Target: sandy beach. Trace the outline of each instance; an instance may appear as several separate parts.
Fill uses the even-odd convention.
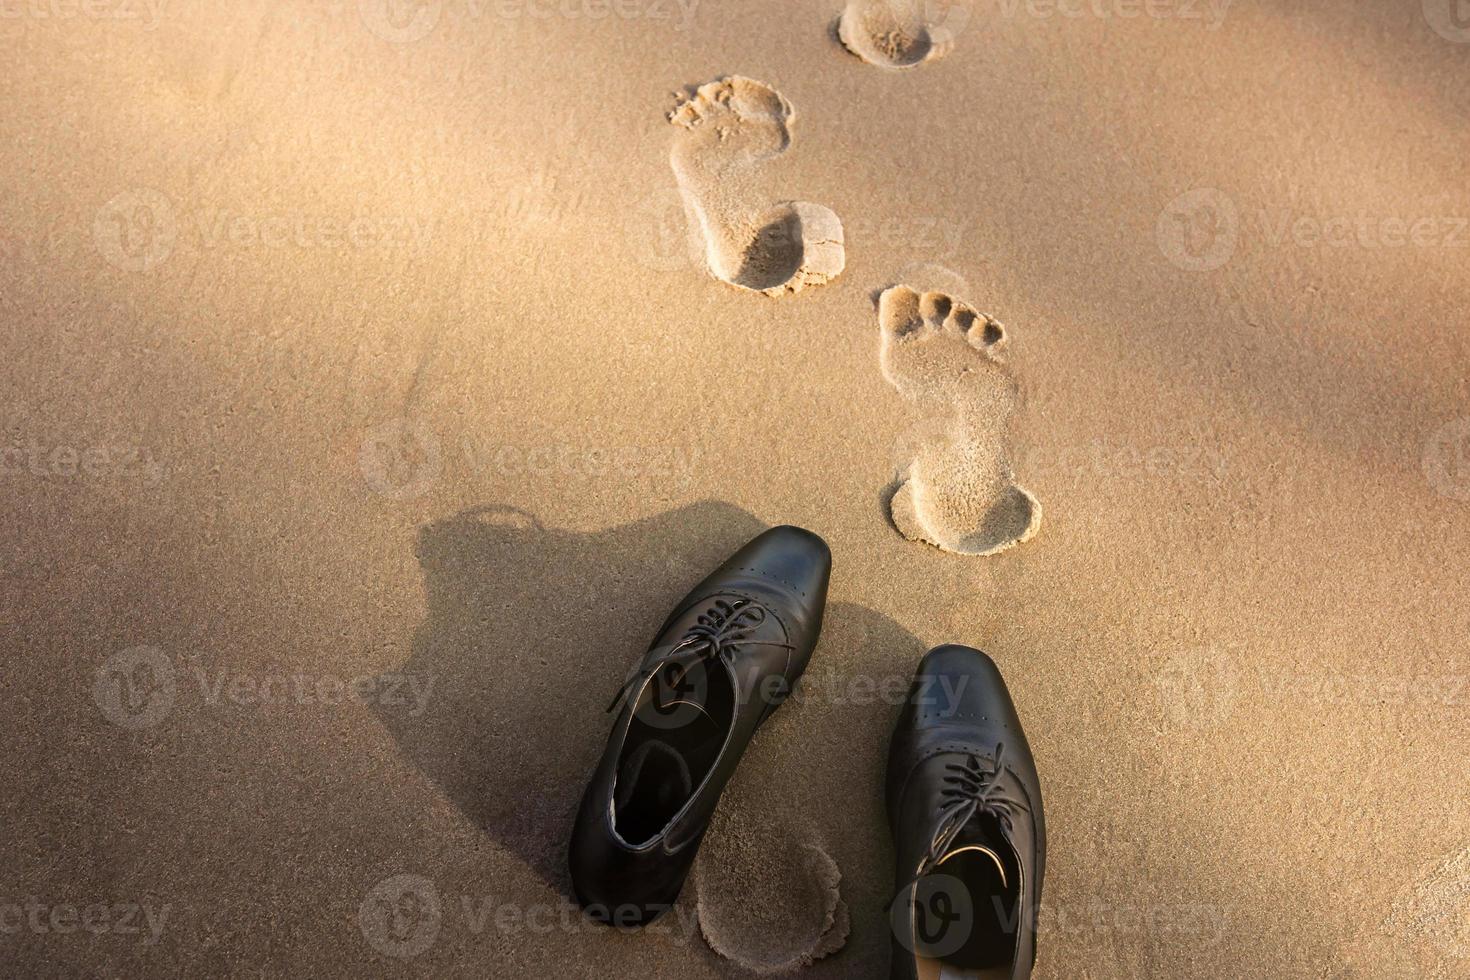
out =
[[[924,649],[951,640],[985,649],[1004,670],[1042,774],[1050,842],[1037,978],[1470,977],[1470,322],[1470,15],[1453,0],[958,0],[898,10],[843,0],[338,0],[16,0],[1,5],[0,391],[0,616],[5,642],[0,973],[18,976],[886,976],[893,857],[882,805],[883,760],[903,689]],[[786,522],[820,533],[835,556],[826,624],[802,692],[760,731],[736,773],[677,908],[652,930],[626,935],[581,919],[567,889],[566,838],[583,784],[607,737],[606,705],[676,599],[753,534]]]

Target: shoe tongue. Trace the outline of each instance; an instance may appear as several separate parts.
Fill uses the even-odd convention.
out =
[[[948,850],[952,851],[964,847],[977,847],[995,854],[1008,848],[1008,843],[998,822],[995,818],[983,813],[978,813],[967,821],[950,843]]]
[[[676,748],[660,740],[650,739],[638,747],[624,762],[618,776],[615,803],[618,807],[625,807],[637,788],[642,777],[657,781],[659,794],[668,798],[685,798],[692,792],[693,782],[688,761]]]

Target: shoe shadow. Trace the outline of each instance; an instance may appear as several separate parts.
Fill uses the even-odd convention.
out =
[[[433,692],[419,715],[379,708],[377,714],[402,751],[485,833],[520,858],[554,890],[571,898],[565,850],[581,792],[603,749],[611,721],[605,708],[675,602],[738,547],[768,527],[753,515],[723,502],[703,502],[610,529],[586,533],[548,528],[523,510],[492,506],[469,510],[423,527],[415,548],[425,576],[428,616],[414,637],[410,659],[397,670]],[[882,801],[883,762],[898,704],[879,697],[853,697],[853,677],[898,677],[905,685],[922,651],[918,640],[887,618],[857,605],[829,602],[824,630],[802,688],[753,740],[720,808],[758,809],[767,792],[779,797],[782,816],[824,842],[844,870],[843,898],[852,912],[855,936],[863,914],[886,943],[881,907],[892,868]],[[861,692],[879,687],[864,680],[855,685]]]

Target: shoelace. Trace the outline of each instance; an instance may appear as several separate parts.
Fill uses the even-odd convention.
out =
[[[992,769],[985,769],[976,755],[970,754],[964,764],[947,764],[942,793],[941,814],[931,845],[914,878],[916,880],[933,870],[947,853],[954,840],[969,821],[980,812],[994,816],[1008,832],[1012,829],[1012,816],[1016,811],[1025,809],[1023,802],[1005,791],[999,781],[1003,766],[1004,743],[998,743],[995,750]]]
[[[678,667],[679,673],[667,681],[673,690],[697,664],[719,658],[727,659],[741,645],[764,645],[793,649],[793,645],[774,641],[758,641],[749,639],[749,634],[764,623],[770,612],[764,605],[752,599],[739,599],[732,602],[717,598],[697,619],[665,656],[630,676],[617,693],[606,710],[611,713],[633,690],[637,689],[666,667]],[[659,703],[660,710],[669,706]]]

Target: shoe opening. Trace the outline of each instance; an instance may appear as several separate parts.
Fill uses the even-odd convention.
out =
[[[614,829],[630,846],[640,846],[660,835],[703,783],[720,754],[733,719],[736,700],[731,675],[722,663],[701,664],[682,674],[676,666],[652,678],[641,691],[618,763],[614,799]]]
[[[975,818],[931,872],[913,882],[911,918],[916,971],[919,980],[988,980],[1010,976],[1017,949],[1017,933],[1021,919],[1022,871],[1014,851],[993,818],[983,814]]]

